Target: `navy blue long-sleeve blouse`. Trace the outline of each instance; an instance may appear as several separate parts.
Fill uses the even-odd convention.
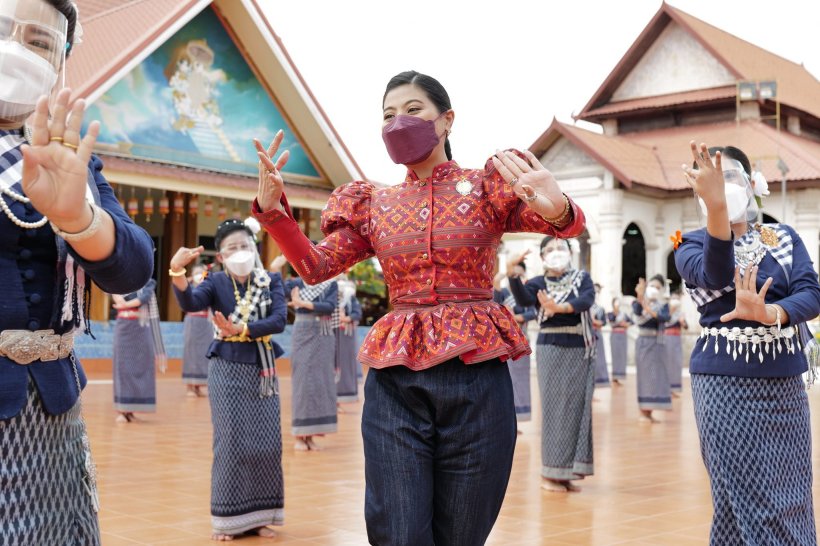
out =
[[[236,308],[233,280],[226,272],[219,272],[207,276],[196,288],[189,284],[184,292],[174,286],[174,293],[181,308],[187,312],[196,312],[210,308],[215,312],[219,311],[227,318]],[[283,332],[286,326],[287,310],[281,275],[277,273],[268,273],[271,281],[267,291],[270,300],[267,317],[247,323],[250,337],[257,338]],[[247,342],[229,342],[214,338],[207,353],[208,358],[219,357],[225,360],[248,364],[261,365],[256,344]],[[280,357],[285,352],[279,344],[271,340],[275,356]],[[245,284],[236,285],[241,298],[246,292]],[[262,298],[266,297],[264,292]]]
[[[345,308],[345,312],[348,317],[355,323],[361,322],[362,316],[362,309],[360,303],[357,298],[353,296],[348,303]]]
[[[330,283],[323,293],[312,302],[314,307],[312,310],[304,308],[299,308],[295,310],[295,314],[313,314],[318,316],[325,315],[331,315],[338,304],[338,283],[334,281]],[[297,287],[302,289],[305,285],[301,277],[285,280],[284,287],[287,300],[290,301],[290,295],[293,288]]]
[[[756,284],[758,291],[768,278],[772,277],[773,281],[765,296],[766,303],[777,303],[787,312],[792,325],[810,320],[820,314],[820,285],[817,273],[799,235],[789,226],[780,223],[777,228],[786,230],[792,240],[792,267],[789,275],[768,251],[758,265]],[[675,255],[676,266],[687,287],[720,290],[734,284],[734,240],[724,241],[713,237],[704,229],[686,233]],[[701,337],[696,343],[690,361],[690,372],[695,373],[750,377],[787,377],[802,374],[807,368],[807,360],[801,351],[779,353],[774,357],[772,351],[767,351],[761,363],[757,355],[746,361],[745,357],[734,358],[726,350],[726,339],[721,337],[718,342],[718,352],[714,351],[715,338],[710,338],[707,350],[703,350],[705,339]],[[736,293],[732,290],[698,308],[701,327],[758,327],[762,324],[743,320],[735,320],[725,323],[720,322],[720,317],[734,309]]]
[[[669,310],[669,306],[665,303],[659,306],[658,310],[656,312],[657,317],[653,317],[642,323],[637,320],[637,317],[642,317],[644,310],[643,305],[636,300],[632,302],[632,309],[636,318],[635,323],[642,329],[661,331],[664,329],[664,325],[669,321],[671,316]]]
[[[5,214],[0,214],[0,286],[4,287],[0,305],[0,330],[32,330],[53,329],[58,333],[64,333],[63,324],[52,324],[53,308],[60,289],[56,268],[58,256],[54,233],[48,224],[36,229],[24,229],[11,222]],[[89,262],[81,258],[69,245],[67,251],[104,292],[124,294],[140,289],[148,282],[154,269],[153,244],[147,232],[134,224],[119,204],[113,191],[101,173],[103,163],[96,157],[92,157],[89,167],[99,193],[101,206],[112,218],[116,234],[115,248],[110,256],[98,262]],[[72,364],[69,358],[46,362],[36,361],[24,367],[5,357],[0,357],[0,420],[6,420],[18,414],[26,402],[28,377],[32,377],[46,411],[54,415],[62,414],[73,407],[79,395]],[[24,204],[3,195],[4,200],[15,216],[26,222],[35,222],[43,217],[31,204]],[[81,385],[85,386],[85,375],[78,361],[77,368]],[[23,195],[21,185],[15,183],[11,190]]]
[[[540,323],[540,327],[555,327],[574,326],[581,323],[581,314],[591,308],[595,299],[594,285],[587,271],[581,271],[582,276],[577,295],[571,294],[561,303],[569,303],[574,308],[574,313],[558,313]],[[546,289],[546,279],[542,276],[537,276],[530,279],[524,284],[519,277],[509,277],[509,285],[517,305],[524,308],[533,307],[537,310],[541,308],[537,297],[538,291]],[[584,347],[584,341],[583,336],[570,334],[539,333],[537,344],[542,345],[555,345],[569,347]]]

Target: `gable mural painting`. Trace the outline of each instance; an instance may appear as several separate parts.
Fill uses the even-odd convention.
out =
[[[257,137],[264,143],[270,142],[278,129],[285,129],[285,140],[281,149],[290,149],[290,158],[285,170],[289,174],[307,178],[318,178],[319,174],[265,90],[258,81],[212,9],[208,7],[90,106],[86,119],[98,119],[103,123],[97,148],[112,154],[158,162],[189,166],[222,172],[256,175],[257,160],[252,138]]]

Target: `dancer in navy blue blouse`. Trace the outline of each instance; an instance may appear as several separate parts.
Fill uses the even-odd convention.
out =
[[[0,2],[0,212],[0,285],[4,294],[0,306],[0,487],[0,542],[7,544],[99,544],[95,474],[78,397],[87,380],[73,349],[75,331],[88,331],[88,302],[92,280],[106,292],[127,293],[145,286],[153,269],[153,248],[150,236],[128,218],[102,175],[102,163],[91,154],[100,128],[97,122],[91,123],[85,136],[81,136],[85,105],[82,99],[70,104],[70,89],[59,89],[66,63],[80,33],[73,2],[52,0],[15,0]]]
[[[701,334],[691,355],[692,390],[703,458],[711,480],[714,511],[711,535],[712,545],[757,544],[816,545],[812,490],[811,431],[808,401],[801,376],[808,368],[806,349],[813,349],[805,322],[820,314],[820,288],[817,273],[798,234],[787,224],[756,225],[758,207],[755,198],[765,180],[751,170],[749,159],[741,150],[731,147],[711,149],[690,143],[695,166],[683,168],[706,214],[706,228],[685,234],[675,255],[677,268],[700,312]]]
[[[254,533],[264,537],[275,537],[275,532],[268,526],[284,524],[284,499],[280,407],[274,362],[284,352],[271,336],[284,331],[287,315],[283,283],[280,274],[267,272],[262,268],[255,242],[258,223],[251,219],[247,224],[233,218],[219,224],[214,238],[218,262],[224,267],[224,271],[207,275],[195,288],[187,281],[185,268],[199,257],[204,247],[180,248],[171,260],[169,274],[172,278],[174,293],[182,309],[187,312],[198,312],[209,308],[213,310],[214,335],[207,352],[209,360],[208,387],[213,427],[213,460],[211,482],[211,520],[214,540],[227,541],[245,533]]]

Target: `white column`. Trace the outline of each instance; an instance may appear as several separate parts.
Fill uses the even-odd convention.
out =
[[[655,204],[656,210],[654,221],[652,224],[653,228],[650,233],[644,233],[646,254],[646,271],[647,279],[659,273],[665,276],[665,269],[666,247],[663,243],[665,234],[665,222],[662,216],[662,204],[659,202]]]
[[[592,269],[591,274],[594,280],[603,286],[601,297],[599,303],[609,309],[609,303],[614,296],[620,295],[621,287],[623,233],[624,229],[622,212],[623,204],[623,190],[610,189],[601,191],[599,198],[599,205],[598,226],[600,231],[598,239],[592,247]]]

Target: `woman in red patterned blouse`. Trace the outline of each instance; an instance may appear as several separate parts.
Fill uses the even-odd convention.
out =
[[[500,238],[506,232],[532,232],[570,238],[584,231],[584,214],[560,189],[552,175],[531,152],[500,151],[481,169],[465,169],[452,160],[448,137],[455,117],[446,92],[436,79],[414,72],[403,72],[389,81],[383,100],[383,140],[392,159],[408,168],[403,184],[382,188],[360,180],[335,189],[322,215],[321,229],[327,238],[314,245],[302,234],[289,209],[280,170],[289,158],[286,150],[273,161],[283,136],[278,134],[267,150],[255,140],[260,160],[259,190],[253,212],[306,283],[316,283],[336,275],[360,261],[376,255],[382,266],[393,310],[375,324],[360,349],[359,359],[372,368],[366,379],[362,429],[364,439],[366,483],[365,514],[370,544],[413,545],[483,545],[500,510],[511,469],[516,432],[512,386],[504,362],[530,352],[529,342],[507,309],[492,301],[492,281]]]

